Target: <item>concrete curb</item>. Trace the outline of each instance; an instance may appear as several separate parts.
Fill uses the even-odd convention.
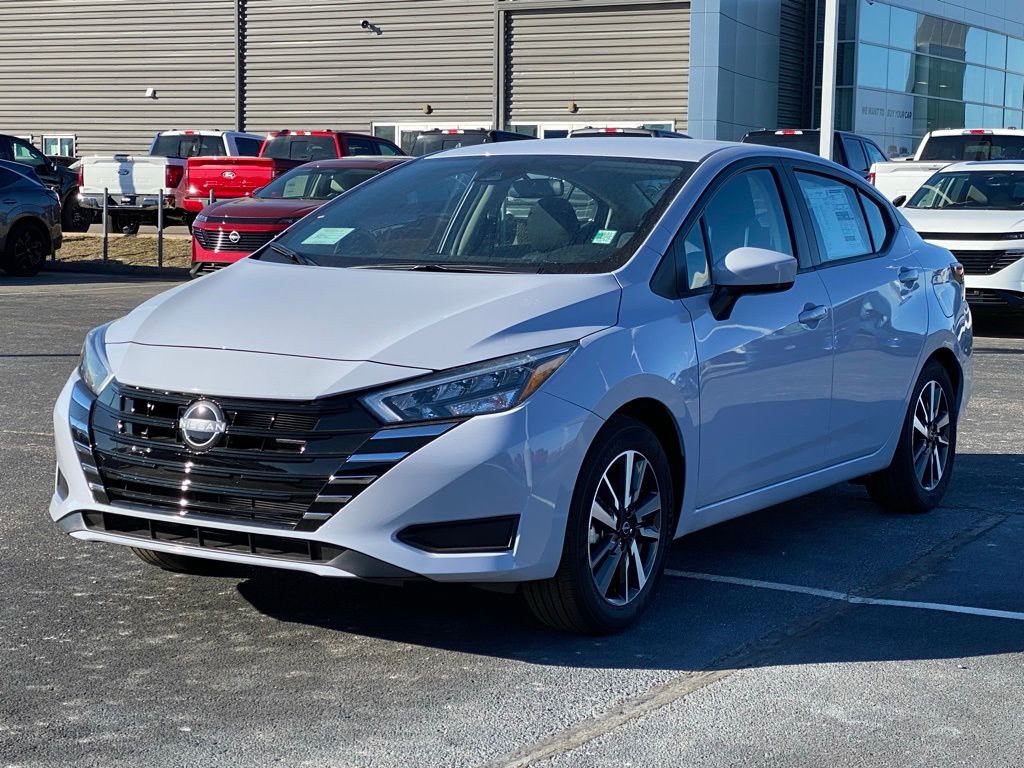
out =
[[[105,263],[101,261],[58,261],[47,261],[44,270],[54,272],[62,272],[121,275],[131,275],[149,277],[161,277],[169,279],[187,279],[190,271],[186,268],[177,267],[138,266],[109,261]]]

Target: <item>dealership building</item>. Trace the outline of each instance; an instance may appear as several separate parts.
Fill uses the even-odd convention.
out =
[[[735,139],[756,127],[813,127],[820,93],[822,0],[14,0],[4,0],[0,33],[0,132],[28,137],[50,155],[145,151],[154,133],[164,129],[333,129],[369,132],[406,144],[422,129],[500,127],[543,137],[560,137],[576,126],[654,126],[682,131],[699,138]],[[1024,126],[1024,0],[840,0],[837,127],[868,134],[893,154],[910,150],[926,131],[944,127]]]

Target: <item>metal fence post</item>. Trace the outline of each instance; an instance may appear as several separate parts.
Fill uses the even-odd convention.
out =
[[[104,263],[108,260],[108,234],[109,228],[108,205],[108,189],[104,188],[103,193],[102,216],[103,242],[103,248],[102,250]]]
[[[209,189],[208,201],[208,205],[212,205],[215,201],[215,193],[213,189]]]
[[[162,188],[158,194],[158,201],[157,224],[158,231],[157,235],[158,239],[157,246],[158,268],[162,268],[163,264],[163,251],[164,207],[164,196]]]

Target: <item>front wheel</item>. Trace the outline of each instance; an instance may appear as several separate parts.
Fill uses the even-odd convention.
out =
[[[524,584],[524,596],[533,613],[543,622],[559,630],[599,635],[621,630],[633,623],[646,607],[664,569],[664,559],[672,537],[674,500],[670,464],[660,441],[650,428],[635,419],[619,416],[607,422],[584,461],[571,502],[561,562],[553,579]]]
[[[92,212],[81,207],[78,201],[77,190],[67,196],[61,210],[62,228],[63,232],[79,233],[88,231],[93,219]]]
[[[894,512],[921,513],[929,511],[940,504],[949,484],[954,462],[957,433],[956,394],[947,370],[938,361],[931,361],[924,368],[915,387],[898,445],[891,464],[886,469],[867,477],[865,483],[871,499],[884,508]]]

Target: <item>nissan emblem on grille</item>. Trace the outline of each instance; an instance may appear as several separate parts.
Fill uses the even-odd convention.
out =
[[[240,241],[241,235],[236,231],[231,231],[228,237],[231,243],[236,244]]]
[[[179,420],[178,424],[183,441],[190,447],[196,450],[205,450],[213,447],[225,432],[227,427],[227,423],[222,409],[215,403],[209,400],[197,400],[188,406]]]

